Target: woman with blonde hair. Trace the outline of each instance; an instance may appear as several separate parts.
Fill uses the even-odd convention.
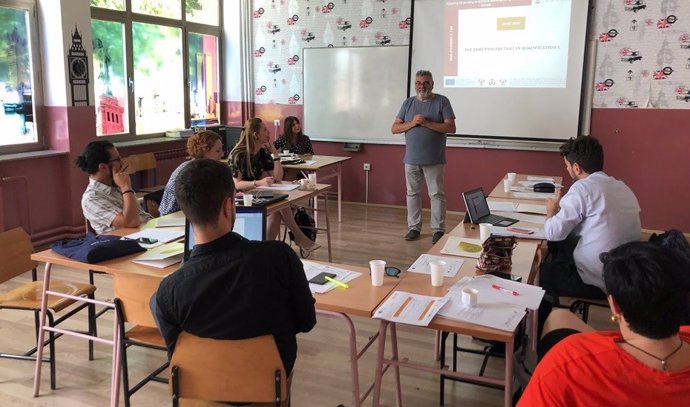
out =
[[[220,135],[212,131],[206,130],[195,134],[187,140],[187,153],[193,159],[198,159],[205,158],[215,160],[220,160],[223,155],[223,148]],[[175,197],[175,181],[178,175],[181,171],[191,160],[182,163],[172,173],[165,187],[159,210],[161,216],[178,211],[180,208]]]
[[[266,126],[260,118],[253,118],[246,121],[239,140],[231,152],[229,163],[233,172],[234,183],[238,190],[246,191],[261,186],[270,186],[274,183],[282,181],[284,173],[279,157],[279,153],[269,139],[270,134]],[[288,207],[269,216],[267,223],[267,235],[269,239],[278,239],[281,219],[295,236],[295,241],[300,248],[304,257],[321,247],[306,236],[295,222],[292,212]]]

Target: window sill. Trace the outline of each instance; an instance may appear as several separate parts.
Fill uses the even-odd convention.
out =
[[[63,155],[68,155],[68,152],[64,151],[54,150],[42,150],[38,151],[34,151],[0,155],[0,162],[8,162],[39,158],[46,157],[58,156]]]
[[[182,141],[186,144],[186,138],[160,137],[154,137],[156,138],[151,138],[113,142],[113,145],[118,148],[124,147],[128,147],[145,145],[154,144],[158,144],[170,142],[178,142]]]

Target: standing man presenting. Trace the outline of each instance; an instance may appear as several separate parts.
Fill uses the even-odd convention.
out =
[[[408,229],[405,239],[411,241],[419,238],[422,224],[422,208],[421,195],[423,178],[425,179],[431,203],[431,215],[432,243],[436,243],[445,234],[446,201],[444,190],[444,181],[446,134],[456,132],[454,112],[448,99],[444,96],[432,93],[434,83],[431,71],[419,70],[415,76],[415,90],[417,95],[405,100],[391,128],[393,134],[405,133],[406,149],[404,160],[407,193]]]

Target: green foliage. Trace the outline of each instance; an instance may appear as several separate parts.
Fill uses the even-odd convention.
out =
[[[27,38],[27,29],[25,11],[10,8],[0,7],[0,82],[9,82],[15,89],[20,82],[31,83],[31,71],[29,53],[29,48]]]

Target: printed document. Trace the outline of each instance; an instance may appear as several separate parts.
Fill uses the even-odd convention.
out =
[[[426,254],[422,254],[408,269],[408,271],[417,273],[430,274],[430,262],[439,260],[446,262],[446,269],[444,273],[444,277],[455,277],[465,260],[454,257],[446,256],[439,256]]]
[[[375,312],[373,316],[375,318],[384,319],[393,322],[421,326],[427,326],[438,312],[447,302],[447,298],[418,295],[402,291],[395,291]]]
[[[343,283],[347,283],[362,275],[362,273],[357,272],[331,266],[327,264],[323,264],[307,261],[302,261],[307,280],[310,280],[319,274],[323,272],[335,274],[334,279]],[[319,284],[309,283],[309,286],[312,293],[317,293],[322,294],[332,290],[338,286],[336,283],[330,282],[324,284]]]

